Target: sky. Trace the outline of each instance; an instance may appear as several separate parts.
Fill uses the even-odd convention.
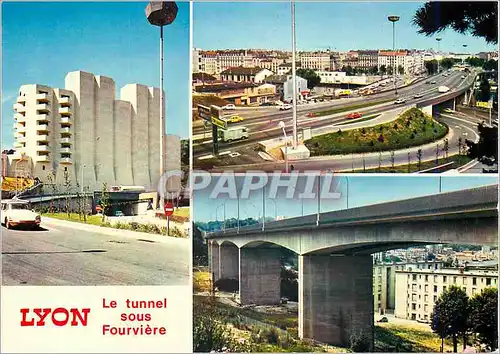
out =
[[[145,15],[146,2],[2,2],[2,148],[11,148],[13,143],[13,106],[21,84],[42,84],[57,88],[64,88],[64,78],[69,71],[82,70],[114,79],[118,98],[120,88],[129,83],[138,83],[156,87],[160,87],[160,72],[159,47],[160,28],[149,24]],[[167,133],[178,135],[184,138],[189,138],[190,106],[189,102],[190,88],[190,24],[189,3],[178,2],[178,15],[172,24],[164,28],[165,52],[164,70],[165,78]]]
[[[437,49],[436,36],[428,37],[417,33],[417,28],[411,24],[413,15],[424,2],[355,2],[316,2],[309,1],[296,3],[296,28],[297,50],[327,50],[346,51],[352,49],[367,49],[392,48],[392,25],[387,19],[387,15],[397,15],[401,18],[396,24],[396,47],[423,49]],[[290,2],[205,3],[193,3],[193,44],[195,48],[206,49],[227,49],[250,48],[291,50],[292,39]],[[463,52],[463,44],[467,44],[466,52],[495,51],[497,46],[489,45],[481,38],[458,34],[447,29],[438,36],[442,38],[440,49],[444,51]]]
[[[494,184],[498,183],[498,176],[441,176],[441,182],[439,176],[434,175],[430,176],[417,175],[408,176],[368,175],[356,175],[334,176],[329,191],[341,193],[339,199],[321,199],[318,210],[325,212],[411,198],[439,193],[441,183],[441,192],[447,192]],[[211,183],[208,187],[194,191],[194,218],[195,222],[220,221],[224,220],[224,203],[226,211],[226,219],[237,218],[239,202],[240,219],[245,219],[251,217],[258,219],[264,214],[264,202],[266,217],[273,218],[277,216],[293,217],[317,213],[318,207],[318,199],[297,199],[298,194],[306,190],[303,182],[297,184],[294,200],[285,198],[286,189],[278,189],[280,197],[270,200],[271,184],[267,184],[264,201],[261,189],[250,193],[249,198],[242,198],[240,193],[240,199],[229,198],[228,194],[222,194],[215,195],[216,199],[210,197],[217,182],[216,178],[212,178]],[[241,178],[235,182],[240,191],[244,179]]]

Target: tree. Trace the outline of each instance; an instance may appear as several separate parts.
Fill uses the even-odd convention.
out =
[[[487,61],[482,65],[483,69],[487,71],[491,71],[493,70],[498,71],[498,62],[495,60],[491,59]]]
[[[490,85],[486,77],[485,78],[484,74],[481,80],[477,97],[479,101],[481,101],[485,102],[489,100],[491,95],[490,92]]]
[[[484,164],[488,166],[497,166],[497,167],[492,170],[486,172],[497,172],[498,170],[498,131],[496,127],[488,127],[481,123],[478,125],[479,139],[478,143],[468,140],[466,140],[466,144],[468,147],[468,156],[479,161]]]
[[[451,58],[443,58],[440,62],[442,68],[447,70],[448,69],[452,68],[455,63],[456,63],[455,59]]]
[[[65,188],[65,195],[66,193],[65,201],[65,205],[66,211],[68,218],[70,218],[71,204],[71,193],[72,185],[70,175],[69,173],[66,169],[63,174],[64,181],[63,185]]]
[[[401,75],[405,74],[404,73],[404,67],[400,65],[398,67],[398,73]]]
[[[464,61],[471,66],[476,67],[481,67],[484,65],[485,61],[484,59],[475,57],[469,57]]]
[[[377,75],[379,72],[378,67],[376,66],[372,66],[374,67],[369,68],[369,73],[373,75]]]
[[[390,155],[391,163],[391,171],[394,172],[395,166],[395,154],[394,150],[392,150]]]
[[[381,167],[382,155],[380,151],[379,150],[378,161],[378,172],[381,172]]]
[[[484,289],[481,293],[477,294],[470,299],[469,304],[469,324],[471,331],[477,335],[480,341],[489,346],[489,351],[493,351],[498,348],[498,289],[489,287]]]
[[[315,87],[321,82],[321,78],[317,75],[315,71],[311,69],[307,69],[301,68],[296,71],[296,75],[306,80],[307,80],[307,86],[309,89],[313,89]]]
[[[209,298],[202,302],[195,302],[193,309],[193,348],[194,352],[221,352],[225,350],[231,349],[232,345],[231,337],[231,333],[224,320],[218,312],[215,303],[216,299]]]
[[[463,149],[463,142],[461,137],[459,137],[457,142],[458,150],[459,155],[462,155]]]
[[[104,222],[105,220],[106,213],[108,210],[110,206],[110,200],[107,183],[105,181],[102,186],[101,195],[100,205],[102,209],[102,217],[101,221]]]
[[[410,173],[411,163],[411,156],[410,152],[407,153],[408,165],[407,172]]]
[[[453,1],[449,2],[445,1],[435,1],[426,3],[416,11],[412,21],[415,26],[419,27],[418,33],[431,36],[441,32],[448,28],[462,34],[470,33],[472,36],[484,38],[488,43],[497,44],[498,38],[498,25],[497,21],[498,13],[498,2],[493,2],[479,1],[467,2]]]
[[[387,71],[387,69],[385,65],[381,65],[379,70],[382,75],[385,75]]]
[[[463,335],[467,332],[468,305],[468,298],[464,289],[454,285],[452,285],[443,292],[435,303],[432,315],[432,322],[431,326],[432,330],[440,336],[442,340],[447,337],[451,337],[453,341],[454,352],[456,353],[458,348],[458,339],[459,335]]]
[[[198,223],[193,225],[193,247],[192,251],[193,263],[194,266],[208,266],[208,248],[203,237],[201,227]]]
[[[50,187],[52,194],[53,195],[57,195],[57,186],[55,182],[56,173],[52,170],[47,176],[47,183]],[[54,199],[52,198],[51,197],[49,211],[50,213],[54,213],[55,211],[54,203]]]
[[[353,68],[349,65],[348,66],[344,66],[342,67],[342,71],[346,73],[346,76],[351,76],[355,73],[354,72]]]
[[[448,156],[449,147],[449,143],[448,139],[445,139],[444,142],[443,151],[446,159]]]
[[[417,152],[418,167],[418,171],[422,170],[421,169],[422,155],[422,149],[418,149]]]
[[[435,60],[425,61],[425,66],[428,74],[431,75],[437,73],[438,67],[438,62]]]

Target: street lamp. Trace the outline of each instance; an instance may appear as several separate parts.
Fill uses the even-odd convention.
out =
[[[464,50],[465,51],[467,46],[469,46],[467,44],[463,44]],[[462,65],[464,61],[464,60],[462,56]],[[465,52],[464,54],[466,54]]]
[[[393,70],[393,78],[395,90],[395,94],[397,95],[396,74],[396,62],[395,43],[395,24],[398,20],[399,22],[400,17],[395,15],[388,16],[388,18],[391,23],[392,21],[393,29],[393,51],[394,55]]]
[[[279,126],[282,130],[284,135],[285,143],[285,173],[288,173],[288,152],[287,154],[288,141],[285,129],[285,124],[283,121],[279,121]]]
[[[151,1],[147,6],[145,10],[146,16],[150,24],[160,27],[160,132],[160,179],[164,172],[164,151],[165,121],[164,106],[163,83],[164,79],[163,60],[163,26],[169,25],[175,20],[178,10],[176,3],[172,1],[168,2],[164,1],[158,2]],[[163,204],[163,199],[160,203]]]
[[[293,149],[297,149],[297,101],[296,103],[297,97],[297,91],[296,68],[296,42],[295,19],[295,0],[291,0],[291,7],[292,29],[292,74],[293,96],[292,106],[293,112]]]
[[[437,37],[436,39],[438,47],[438,55],[440,52],[440,42],[442,39],[441,37]],[[437,60],[437,66],[438,64],[437,70],[439,75],[440,70],[440,67],[439,60]]]

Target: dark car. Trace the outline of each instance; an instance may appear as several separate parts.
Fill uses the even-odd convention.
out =
[[[385,317],[383,317],[379,320],[377,322],[385,323],[388,322],[388,318],[384,316]]]

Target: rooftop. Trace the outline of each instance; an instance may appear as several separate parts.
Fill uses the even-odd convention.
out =
[[[254,83],[248,82],[235,83],[231,82],[226,82],[228,83],[219,83],[211,85],[205,85],[197,86],[194,91],[201,92],[217,92],[229,90],[242,89],[253,87],[257,87],[258,85]]]
[[[246,67],[238,66],[240,67],[235,67],[229,68],[221,72],[222,75],[230,75],[234,74],[241,75],[254,75],[264,70],[266,70],[265,69],[258,67]]]

